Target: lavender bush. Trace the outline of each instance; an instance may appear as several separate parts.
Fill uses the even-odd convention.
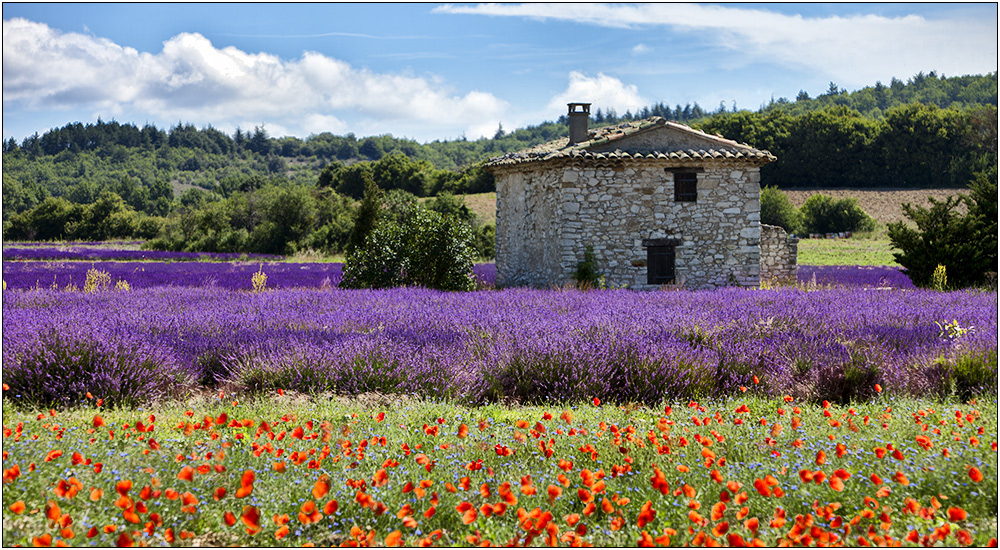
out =
[[[42,407],[63,406],[84,401],[88,392],[100,396],[110,406],[130,406],[172,395],[177,395],[192,382],[191,373],[176,362],[170,350],[154,345],[150,342],[116,330],[92,326],[63,326],[44,329],[36,333],[22,335],[15,345],[10,345],[5,332],[3,356],[3,380],[17,400]]]
[[[800,265],[798,271],[798,282],[803,285],[858,287],[911,289],[915,287],[910,280],[899,268],[888,266],[824,266]]]
[[[109,273],[113,282],[124,281],[133,289],[168,286],[220,288],[230,290],[253,290],[252,277],[260,268],[267,276],[267,289],[314,288],[324,289],[337,286],[341,280],[343,263],[241,263],[181,262],[174,263],[154,262],[36,262],[3,261],[3,279],[9,289],[47,288],[51,289],[82,288],[88,272],[91,268]],[[495,280],[495,268],[493,264],[477,264],[473,270],[480,287],[490,287]]]
[[[3,264],[3,277],[8,289],[46,288],[51,289],[82,288],[88,271],[93,268],[110,274],[112,281],[126,281],[132,289],[160,287],[196,287],[219,288],[230,290],[252,290],[252,276],[260,269],[267,275],[267,289],[308,288],[328,288],[336,286],[340,280],[343,264],[335,263],[222,263],[198,262],[7,262]]]
[[[180,261],[266,261],[281,260],[282,256],[261,254],[218,253],[161,251],[155,250],[135,250],[73,245],[68,246],[27,247],[13,246],[3,248],[3,257],[5,261],[63,261],[67,260],[80,261]]]
[[[114,281],[124,280],[133,288],[147,288],[159,286],[216,287],[232,290],[252,290],[251,278],[261,265],[268,278],[268,289],[337,287],[341,278],[343,263],[305,263],[243,262],[223,263],[201,262],[69,262],[7,261],[3,263],[3,277],[8,287],[13,289],[82,287],[88,270],[93,268],[108,272]],[[847,287],[913,289],[913,285],[898,268],[862,266],[799,266],[799,284],[806,288]],[[494,264],[475,264],[473,270],[480,288],[489,288],[495,284],[496,269]]]
[[[253,391],[281,387],[306,392],[400,392],[483,401],[512,400],[531,402],[597,397],[607,401],[652,403],[667,397],[733,394],[744,388],[771,395],[791,394],[799,398],[841,400],[870,398],[877,382],[885,393],[921,395],[949,391],[996,383],[997,293],[843,289],[805,291],[800,289],[657,292],[506,289],[492,292],[444,293],[417,288],[368,291],[281,289],[258,293],[226,291],[219,285],[213,288],[157,287],[89,294],[44,289],[5,291],[3,302],[4,379],[50,367],[33,357],[41,334],[73,335],[66,341],[98,343],[101,350],[134,349],[162,365],[208,384],[227,383]],[[87,384],[83,379],[70,391],[69,400]],[[253,265],[239,275],[248,287]],[[942,330],[943,322],[964,330]]]

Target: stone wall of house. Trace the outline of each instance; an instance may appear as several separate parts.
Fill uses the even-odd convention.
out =
[[[799,238],[789,237],[783,228],[765,224],[761,224],[760,252],[761,264],[761,281],[796,282],[797,278],[797,249]]]
[[[641,244],[644,239],[677,238],[675,269],[678,283],[686,288],[712,288],[731,285],[758,286],[761,269],[760,244],[759,167],[723,161],[705,161],[699,164],[697,202],[675,202],[673,173],[667,169],[679,167],[663,160],[624,161],[553,161],[497,172],[497,282],[498,286],[529,285],[546,287],[571,282],[588,243],[593,246],[599,269],[611,285],[647,288],[647,253]]]
[[[510,172],[496,178],[497,196],[496,256],[496,282],[498,286],[532,286],[543,287],[565,284],[561,279],[559,213],[561,209],[559,202],[561,194],[556,177],[544,171],[528,170]]]

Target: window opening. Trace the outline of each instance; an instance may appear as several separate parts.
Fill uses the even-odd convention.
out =
[[[676,172],[674,175],[675,201],[678,202],[697,202],[697,174],[693,172]]]

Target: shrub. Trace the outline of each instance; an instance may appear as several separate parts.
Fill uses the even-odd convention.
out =
[[[374,289],[416,285],[442,290],[466,291],[475,289],[475,278],[472,270],[475,256],[472,246],[472,237],[468,225],[456,219],[416,207],[400,221],[382,220],[365,240],[363,247],[352,252],[347,257],[340,286],[344,288],[369,288]]]
[[[760,193],[760,223],[782,227],[789,233],[799,233],[801,225],[801,213],[791,202],[785,193],[776,187],[765,186]]]
[[[979,173],[970,186],[971,196],[948,197],[944,202],[931,199],[931,209],[903,204],[904,214],[918,226],[914,229],[901,222],[889,224],[888,235],[893,247],[899,250],[894,256],[916,286],[925,287],[934,285],[934,273],[939,265],[946,268],[950,285],[956,289],[988,283],[990,271],[995,273],[997,264],[997,170],[996,166],[986,173]],[[957,211],[962,204],[968,206],[968,213],[962,216]]]
[[[985,393],[996,387],[997,379],[997,350],[988,350],[978,353],[972,352],[963,354],[956,359],[949,374],[949,382],[954,384],[954,391],[963,401],[968,400],[971,396],[981,393]]]
[[[625,335],[594,335],[579,340],[568,341],[557,338],[551,341],[539,340],[514,346],[505,361],[487,365],[480,374],[479,387],[473,390],[472,398],[487,402],[515,401],[519,403],[570,402],[586,401],[596,397],[611,404],[642,403],[653,408],[667,398],[695,398],[710,395],[716,387],[713,375],[717,356],[713,351],[693,348],[685,342],[668,335],[656,337]]]
[[[602,283],[603,276],[597,269],[597,262],[593,250],[593,246],[588,244],[585,248],[584,257],[577,265],[577,269],[574,276],[577,283],[581,288],[599,288]]]
[[[877,226],[876,222],[859,206],[856,199],[848,198],[837,200],[825,195],[819,194],[809,197],[801,209],[802,228],[805,233],[858,232],[875,230]]]
[[[495,235],[496,228],[494,224],[487,224],[473,228],[473,246],[477,256],[485,260],[493,260],[496,258]]]
[[[939,264],[932,275],[931,284],[931,288],[935,290],[942,291],[947,290],[947,280],[946,267]]]
[[[92,268],[87,271],[83,291],[89,293],[104,291],[108,288],[111,283],[111,276],[108,272],[96,269],[97,268]]]
[[[106,406],[130,406],[153,401],[166,396],[177,396],[178,390],[191,383],[191,375],[178,366],[174,358],[155,346],[140,342],[126,341],[111,335],[76,337],[52,329],[41,334],[15,351],[4,350],[3,382],[11,388],[4,392],[5,397],[28,405],[41,407],[64,406],[82,402],[88,392],[105,400]]]
[[[257,293],[262,292],[266,289],[267,279],[267,275],[263,272],[261,263],[258,271],[254,273],[251,279],[252,286],[253,292]]]

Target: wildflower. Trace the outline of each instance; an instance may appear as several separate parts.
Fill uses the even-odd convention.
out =
[[[968,474],[971,480],[977,483],[981,482],[983,479],[983,474],[977,467],[973,467],[969,469]]]

